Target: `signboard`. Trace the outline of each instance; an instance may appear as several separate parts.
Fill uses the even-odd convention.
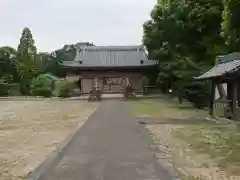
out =
[[[106,85],[122,85],[123,79],[121,78],[104,78],[103,80],[103,84]]]

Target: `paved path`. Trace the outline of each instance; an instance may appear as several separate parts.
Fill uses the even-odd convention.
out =
[[[73,141],[63,154],[63,158],[51,171],[45,180],[169,180],[171,179],[163,169],[157,162],[153,152],[149,146],[149,141],[143,135],[140,125],[139,126],[130,112],[125,103],[127,102],[119,101],[104,101],[99,108],[89,119],[77,133]]]

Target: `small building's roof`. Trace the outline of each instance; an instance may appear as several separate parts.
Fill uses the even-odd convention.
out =
[[[76,47],[77,50],[75,59],[72,61],[65,61],[61,64],[66,67],[84,68],[99,67],[132,67],[151,66],[157,64],[157,62],[152,60],[148,60],[146,52],[143,46],[91,46],[79,47],[80,46]]]
[[[239,69],[240,65],[240,53],[231,53],[231,54],[224,56],[220,56],[217,58],[216,65],[208,71],[200,76],[195,79],[206,79],[223,76],[229,73],[235,72],[235,71]]]

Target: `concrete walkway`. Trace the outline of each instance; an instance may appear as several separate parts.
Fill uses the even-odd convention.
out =
[[[103,101],[99,108],[89,119],[77,133],[69,147],[63,153],[63,157],[60,161],[43,180],[168,180],[172,179],[168,174],[157,162],[153,152],[149,146],[149,140],[143,134],[142,128],[137,123],[130,111],[125,104],[126,102],[112,100],[114,101]]]

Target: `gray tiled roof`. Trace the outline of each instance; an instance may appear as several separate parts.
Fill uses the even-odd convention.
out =
[[[240,66],[240,53],[233,53],[228,55],[219,57],[217,59],[216,65],[211,69],[202,75],[196,78],[197,79],[205,79],[222,76],[226,75],[227,73],[231,73],[237,70]]]
[[[150,60],[147,59],[147,55],[145,50],[143,46],[88,46],[84,47],[76,47],[77,51],[75,59],[72,61],[67,61],[63,62],[63,66],[70,67],[133,67],[150,66],[156,64],[156,61]]]

